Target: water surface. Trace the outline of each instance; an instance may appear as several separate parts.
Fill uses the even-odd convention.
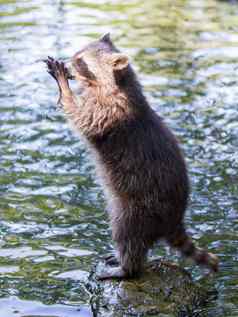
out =
[[[237,264],[238,234],[238,179],[237,175],[238,167],[238,108],[238,6],[236,1],[194,0],[153,0],[149,1],[129,0],[65,1],[47,0],[0,0],[0,211],[0,317],[23,316],[92,316],[85,283],[92,264],[96,263],[99,257],[112,249],[110,232],[104,210],[104,198],[95,178],[93,164],[80,139],[71,132],[61,113],[56,110],[57,87],[39,60],[49,55],[59,58],[67,58],[86,43],[109,31],[118,46],[129,55],[139,73],[147,96],[156,111],[162,115],[168,124],[176,133],[186,154],[192,185],[192,196],[186,219],[187,225],[200,246],[206,246],[220,257],[221,271],[211,282],[219,292],[218,298],[208,306],[204,312],[206,316],[238,316],[238,268]],[[187,266],[195,279],[201,279],[205,272],[186,261],[179,260],[183,265]],[[165,247],[154,249],[154,254],[178,260],[177,256]]]

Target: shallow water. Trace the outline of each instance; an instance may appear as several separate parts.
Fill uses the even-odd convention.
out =
[[[237,155],[238,143],[238,5],[236,1],[194,0],[161,0],[141,1],[137,0],[87,1],[25,0],[21,1],[0,0],[0,211],[0,317],[17,316],[91,316],[88,293],[84,285],[92,264],[103,254],[112,249],[111,237],[104,211],[104,202],[102,192],[95,179],[92,162],[78,137],[71,132],[61,113],[56,110],[57,91],[56,86],[39,60],[49,55],[59,58],[69,57],[84,44],[109,30],[117,45],[129,54],[137,69],[150,102],[177,134],[183,146],[189,167],[192,185],[191,201],[186,220],[188,227],[200,246],[208,246],[209,250],[219,255],[221,263],[221,271],[211,282],[219,292],[218,298],[206,308],[207,316],[238,316],[238,268],[237,264],[238,232],[237,212],[238,208],[238,159]],[[195,279],[201,279],[204,272],[188,262],[179,261],[191,271]],[[177,256],[164,247],[153,250],[155,254],[178,260]]]

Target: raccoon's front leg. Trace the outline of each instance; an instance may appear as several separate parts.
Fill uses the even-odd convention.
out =
[[[71,78],[69,73],[63,62],[59,62],[51,57],[47,57],[49,58],[45,61],[47,65],[49,74],[55,79],[58,85],[60,94],[58,102],[62,105],[65,112],[69,117],[75,117],[80,114],[79,113],[79,109],[76,98],[69,86],[68,78]]]

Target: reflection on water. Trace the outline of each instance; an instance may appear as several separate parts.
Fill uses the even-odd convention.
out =
[[[101,191],[94,178],[93,166],[79,139],[71,133],[62,115],[56,110],[57,88],[39,60],[49,55],[62,58],[69,57],[84,44],[105,32],[111,31],[112,36],[120,47],[131,56],[139,73],[147,95],[154,108],[163,115],[168,123],[176,132],[185,150],[190,172],[193,189],[187,222],[191,232],[201,246],[209,245],[209,249],[221,257],[221,270],[214,280],[220,297],[208,307],[207,316],[238,316],[238,268],[237,264],[238,230],[237,214],[238,206],[238,160],[237,156],[238,114],[237,106],[238,94],[238,34],[238,2],[209,0],[143,1],[135,0],[91,1],[0,0],[0,190],[0,298],[0,306],[5,307],[4,316],[77,316],[79,307],[82,316],[90,316],[84,283],[91,266],[99,256],[111,249],[111,239],[104,211],[104,203]],[[198,280],[202,275],[202,270],[193,267],[192,273]],[[165,248],[154,250],[155,254],[165,255]]]
[[[18,317],[27,316],[32,317],[37,316],[44,317],[52,316],[63,317],[67,316],[68,317],[74,317],[83,316],[88,317],[92,314],[84,307],[78,308],[76,305],[74,306],[56,304],[52,305],[45,305],[38,302],[22,300],[20,300],[15,297],[10,297],[6,299],[0,299],[0,303],[1,311],[2,316],[13,317]]]

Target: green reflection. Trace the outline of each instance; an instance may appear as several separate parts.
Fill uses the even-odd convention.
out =
[[[197,242],[221,257],[221,272],[210,282],[218,288],[219,298],[209,305],[203,316],[238,316],[237,266],[238,228],[237,212],[238,208],[237,150],[238,116],[237,111],[238,89],[237,71],[238,37],[238,5],[227,1],[204,0],[98,1],[8,1],[0,0],[0,216],[0,297],[14,295],[21,299],[32,300],[47,304],[67,303],[88,306],[89,296],[85,289],[84,272],[88,273],[99,257],[112,249],[107,217],[104,211],[104,198],[94,175],[93,160],[85,150],[79,137],[71,133],[63,118],[56,109],[56,87],[47,75],[44,66],[37,61],[47,56],[68,57],[88,41],[110,30],[117,44],[130,55],[145,88],[145,92],[154,108],[165,117],[166,122],[174,129],[186,153],[192,184],[192,196],[186,220],[189,228]],[[178,259],[159,246],[153,251],[153,255],[164,255],[173,260]],[[202,271],[187,264],[196,279],[203,277]]]

